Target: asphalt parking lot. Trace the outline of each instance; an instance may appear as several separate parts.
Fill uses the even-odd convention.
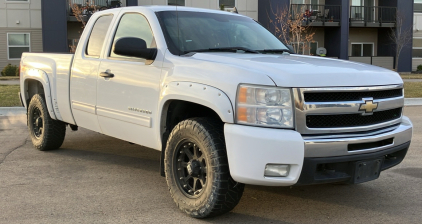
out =
[[[422,217],[422,107],[405,107],[405,114],[410,117],[415,126],[413,140],[406,158],[401,164],[382,173],[380,179],[359,185],[324,185],[297,187],[271,187],[247,186],[242,199],[238,206],[230,213],[216,218],[201,220],[193,219],[180,212],[168,193],[165,179],[158,174],[160,152],[135,145],[83,129],[73,133],[68,128],[66,139],[60,150],[45,152],[38,151],[33,148],[27,134],[25,116],[0,116],[0,223],[183,223],[409,223],[422,223]]]

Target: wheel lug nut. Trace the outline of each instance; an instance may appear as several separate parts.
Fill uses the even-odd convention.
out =
[[[194,191],[190,190],[187,192],[191,193]]]
[[[188,186],[186,184],[182,186],[185,188]]]
[[[181,162],[183,160],[179,159],[178,158],[178,162]]]
[[[178,168],[179,172],[181,169],[182,168]]]
[[[185,178],[181,177],[178,179],[182,180]]]

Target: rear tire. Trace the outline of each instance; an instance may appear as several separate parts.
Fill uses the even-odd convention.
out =
[[[244,184],[235,182],[230,175],[223,131],[223,123],[214,119],[200,118],[192,118],[180,122],[173,130],[169,137],[165,153],[165,165],[166,179],[169,189],[171,195],[178,207],[189,215],[196,218],[203,218],[215,216],[228,212],[234,208],[239,202],[244,190]]]
[[[53,150],[60,148],[64,140],[66,131],[66,124],[60,121],[54,120],[49,116],[48,109],[45,102],[43,95],[36,94],[32,98],[29,104],[28,111],[28,127],[30,134],[31,139],[34,147],[41,151]]]

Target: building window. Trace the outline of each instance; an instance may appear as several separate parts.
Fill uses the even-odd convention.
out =
[[[422,0],[414,0],[414,12],[422,13]]]
[[[422,37],[415,37],[414,39],[413,37],[413,42],[412,57],[417,58],[422,58]]]
[[[28,33],[9,33],[7,34],[8,50],[8,59],[11,60],[20,59],[23,52],[30,52],[30,34]]]
[[[234,8],[235,6],[235,0],[219,0],[219,4],[220,8],[223,4],[224,8]]]
[[[168,5],[185,6],[185,0],[168,0]]]
[[[368,57],[373,56],[373,52],[374,44],[372,43],[352,43],[352,49],[351,56],[357,56],[355,57],[364,56]]]

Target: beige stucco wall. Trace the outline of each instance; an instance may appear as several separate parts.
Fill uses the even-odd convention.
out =
[[[378,33],[378,29],[376,28],[350,28],[349,33],[349,42],[348,47],[349,45],[348,53],[349,51],[349,56],[351,56],[351,44],[354,43],[374,43],[374,56],[377,56],[377,51]]]
[[[7,33],[30,33],[30,46],[31,52],[42,52],[42,38],[41,5],[41,0],[29,0],[26,2],[17,2],[2,0],[0,0],[0,70],[9,63],[11,64],[18,65],[20,60],[8,60],[7,49]]]
[[[239,13],[250,17],[256,20],[258,20],[258,0],[236,0],[236,9],[237,7]],[[219,0],[185,0],[185,6],[190,7],[204,8],[211,9],[219,9]],[[138,4],[139,6],[146,5],[167,5],[167,0],[138,0]]]

